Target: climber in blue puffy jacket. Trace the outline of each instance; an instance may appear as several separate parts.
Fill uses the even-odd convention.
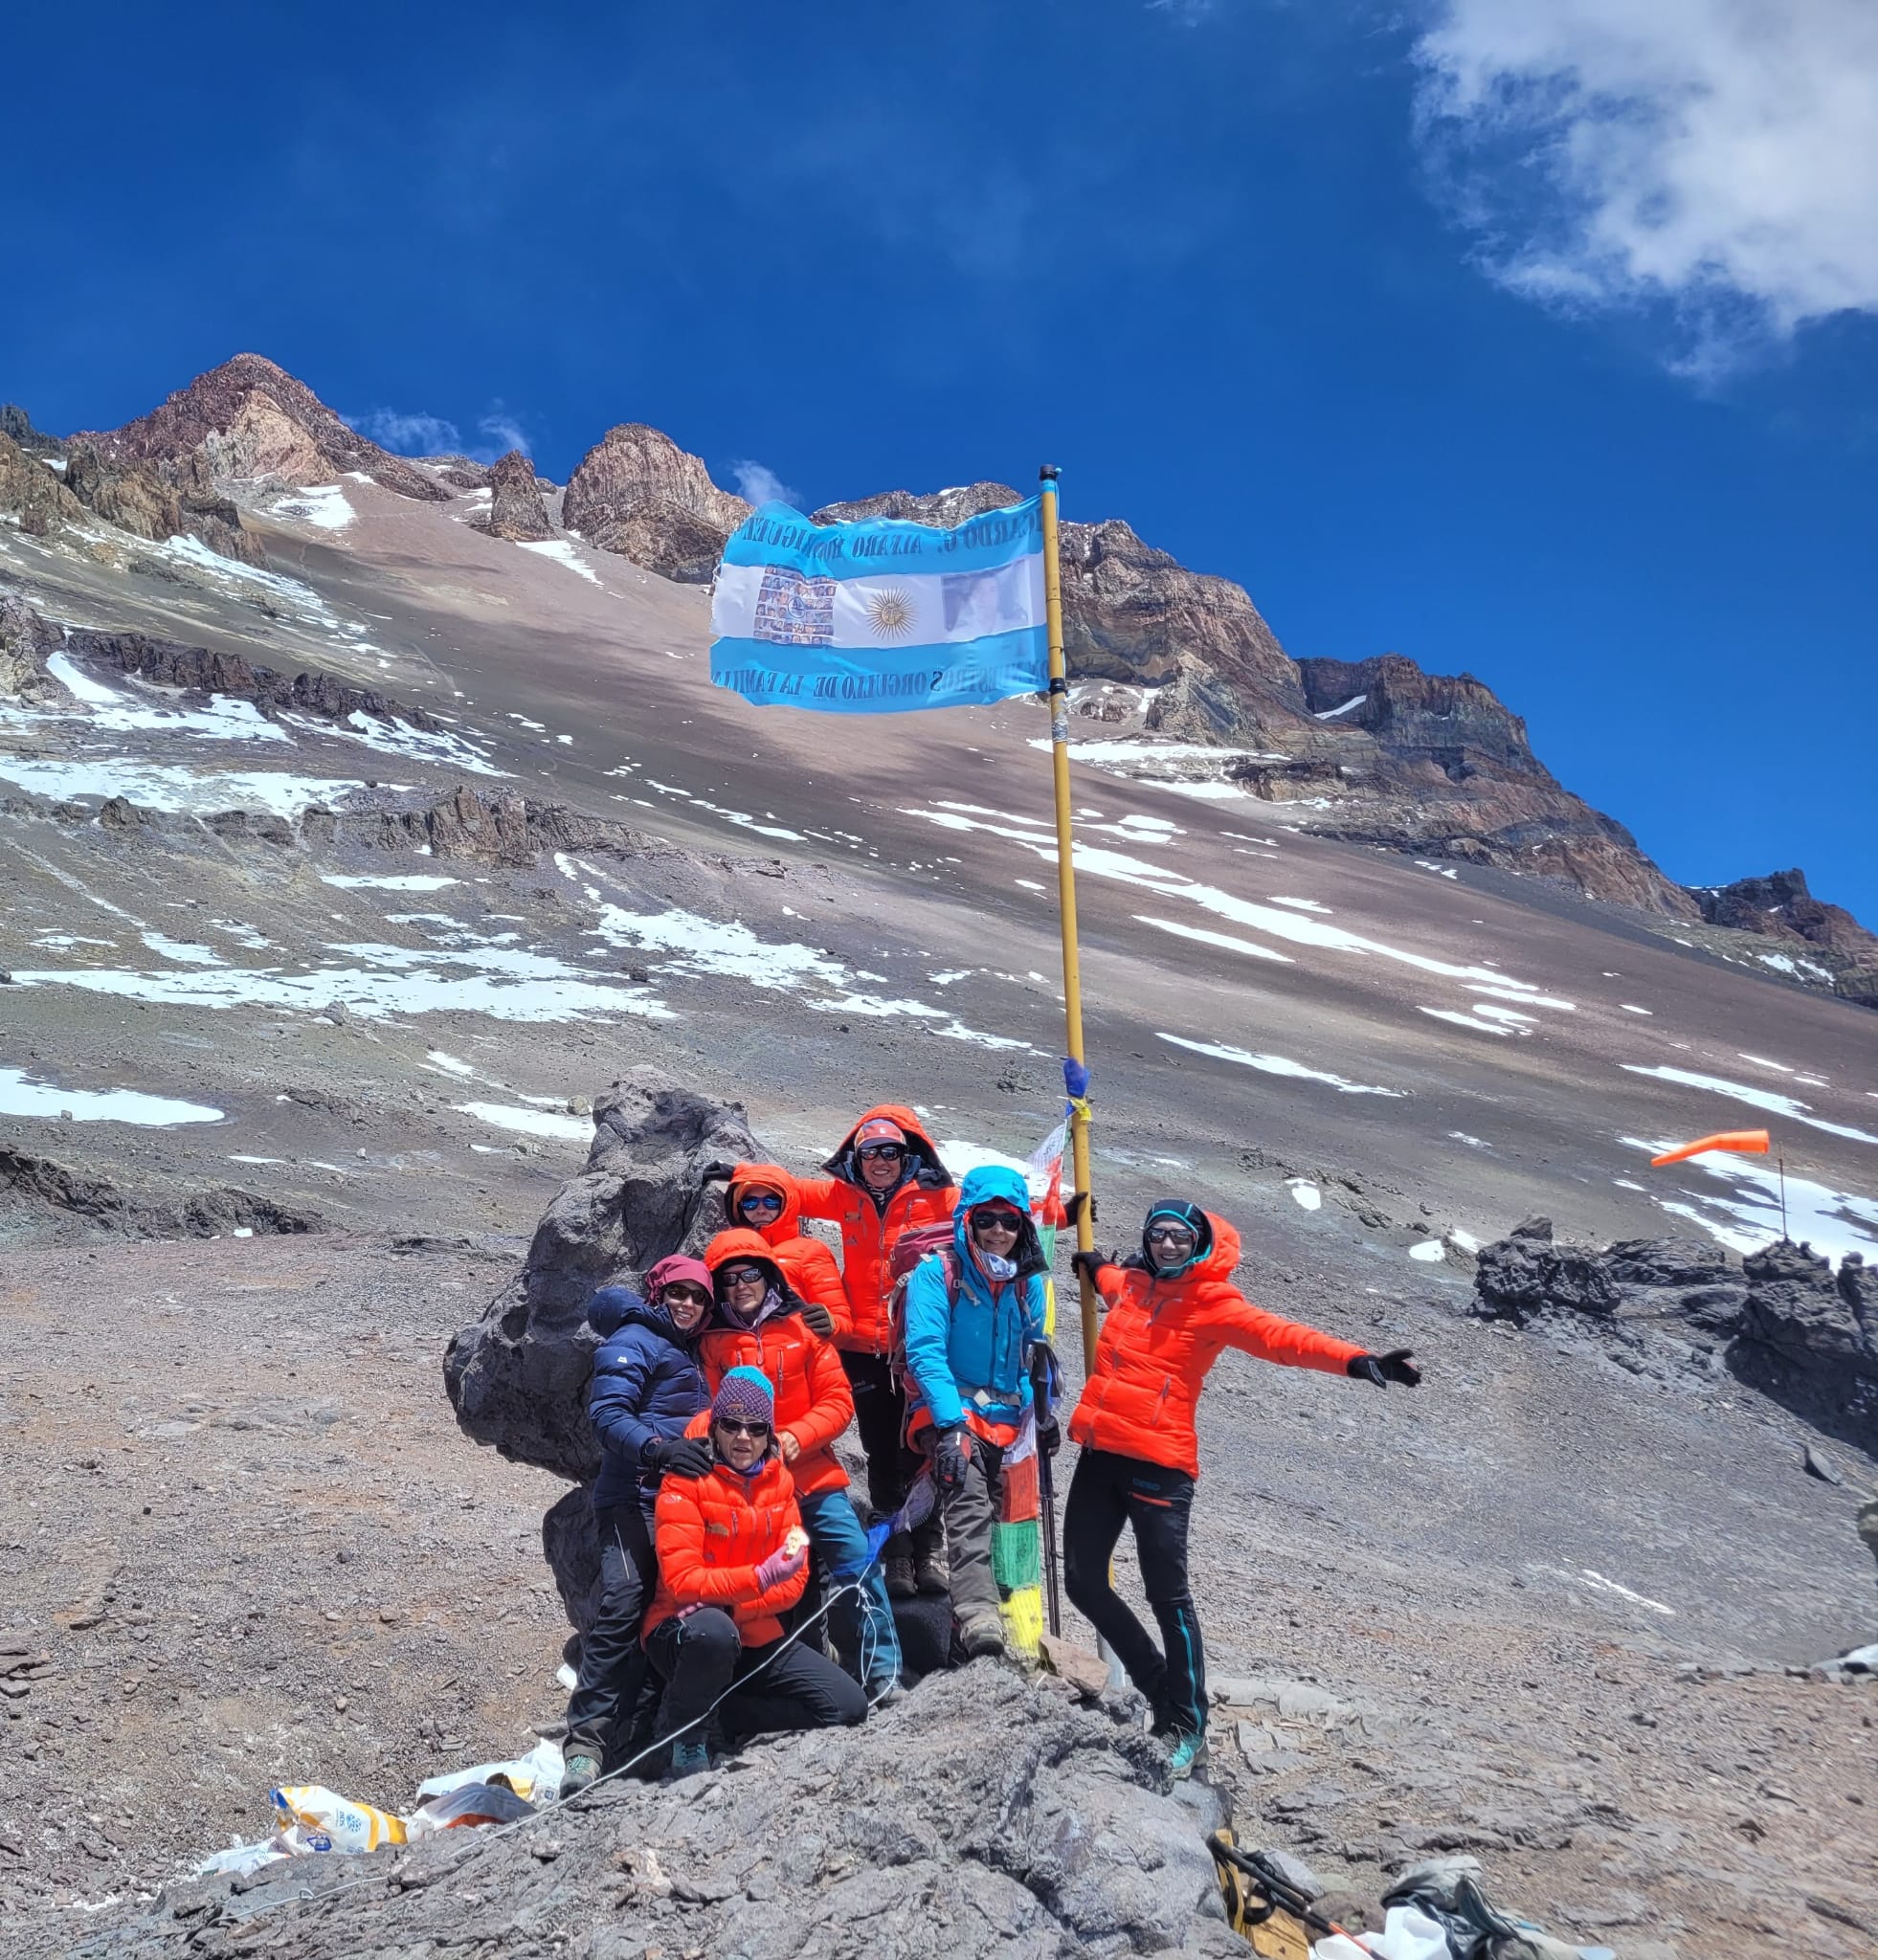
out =
[[[657,1580],[651,1521],[660,1482],[666,1470],[692,1477],[711,1467],[709,1444],[684,1436],[686,1425],[710,1400],[695,1350],[713,1301],[711,1274],[698,1259],[674,1255],[656,1263],[645,1277],[645,1298],[618,1285],[598,1290],[588,1306],[588,1321],[601,1342],[594,1358],[588,1412],[601,1448],[601,1466],[592,1495],[601,1568],[601,1595],[594,1622],[582,1638],[579,1679],[569,1704],[563,1795],[584,1789],[599,1775],[610,1745],[633,1723],[646,1675],[639,1628]]]
[[[924,1259],[908,1279],[905,1311],[908,1441],[929,1453],[950,1539],[951,1594],[967,1654],[1001,1654],[1004,1643],[992,1554],[992,1531],[999,1513],[1003,1454],[1017,1439],[1033,1398],[1028,1370],[1029,1349],[1045,1335],[1047,1268],[1023,1175],[1004,1167],[984,1167],[964,1177],[954,1216],[953,1247]]]

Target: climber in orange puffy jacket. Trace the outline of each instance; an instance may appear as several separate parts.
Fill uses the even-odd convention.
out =
[[[729,1226],[757,1233],[768,1244],[789,1285],[805,1304],[805,1321],[816,1332],[838,1344],[852,1331],[852,1317],[839,1265],[830,1246],[802,1233],[796,1179],[779,1166],[738,1163],[729,1177],[725,1202]]]
[[[905,1400],[891,1362],[891,1254],[902,1233],[950,1221],[957,1203],[957,1187],[912,1109],[883,1103],[868,1110],[823,1167],[826,1177],[794,1181],[802,1215],[839,1221],[843,1241],[843,1280],[851,1314],[849,1329],[836,1336],[854,1394],[860,1441],[868,1464],[868,1498],[877,1518],[899,1510],[919,1459],[905,1450]],[[889,1595],[910,1597],[916,1590],[941,1595],[950,1589],[937,1513],[910,1536],[888,1540],[883,1564]]]
[[[709,1443],[710,1468],[696,1478],[669,1472],[660,1482],[656,1516],[659,1585],[643,1636],[647,1655],[667,1684],[660,1731],[672,1740],[671,1774],[682,1777],[708,1768],[706,1722],[718,1703],[726,1731],[733,1736],[770,1730],[859,1723],[868,1711],[863,1691],[806,1639],[785,1644],[781,1615],[798,1601],[807,1582],[808,1547],[794,1485],[777,1451],[773,1390],[754,1368],[733,1367],[724,1375],[709,1410],[693,1419],[685,1435]]]
[[[1271,1362],[1385,1384],[1418,1385],[1420,1374],[1406,1348],[1379,1355],[1254,1305],[1231,1284],[1241,1244],[1232,1225],[1190,1203],[1170,1199],[1151,1208],[1138,1253],[1118,1263],[1080,1251],[1072,1263],[1087,1272],[1109,1312],[1099,1334],[1094,1364],[1068,1427],[1082,1450],[1066,1503],[1063,1530],[1065,1586],[1073,1602],[1107,1640],[1154,1711],[1154,1731],[1169,1741],[1174,1774],[1187,1775],[1203,1753],[1207,1706],[1202,1638],[1188,1582],[1187,1543],[1198,1469],[1196,1417],[1207,1372],[1227,1347]],[[1110,1561],[1125,1524],[1133,1529],[1146,1595],[1162,1631],[1165,1657],[1110,1584]]]
[[[715,1288],[716,1308],[698,1343],[698,1359],[712,1392],[738,1367],[754,1369],[771,1384],[774,1394],[777,1447],[794,1481],[804,1526],[837,1592],[828,1617],[835,1642],[876,1702],[896,1691],[902,1663],[898,1636],[879,1568],[868,1564],[866,1538],[847,1494],[848,1477],[833,1454],[833,1445],[854,1416],[854,1399],[838,1351],[808,1324],[809,1314],[784,1273],[780,1252],[752,1231],[735,1228],[714,1236],[704,1253]]]

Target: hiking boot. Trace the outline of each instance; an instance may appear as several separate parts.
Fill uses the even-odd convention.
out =
[[[1174,1734],[1170,1738],[1169,1771],[1172,1780],[1185,1780],[1207,1762],[1207,1746],[1205,1734],[1188,1731]]]
[[[601,1773],[601,1763],[590,1753],[575,1753],[568,1756],[565,1760],[560,1794],[563,1800],[579,1793],[596,1781]]]
[[[865,1690],[871,1708],[877,1709],[894,1706],[905,1699],[907,1691],[898,1675],[867,1685]]]
[[[883,1566],[884,1589],[889,1598],[905,1600],[914,1597],[918,1590],[910,1539],[902,1532],[890,1538],[885,1546]]]
[[[665,1780],[676,1781],[704,1772],[710,1768],[708,1744],[701,1739],[687,1739],[671,1745],[671,1762]]]
[[[927,1595],[945,1595],[950,1591],[950,1568],[941,1545],[936,1543],[916,1544],[912,1564],[913,1583],[918,1592]]]
[[[968,1659],[986,1657],[1003,1658],[1006,1650],[1001,1616],[995,1609],[982,1608],[962,1615],[959,1630],[959,1643]]]

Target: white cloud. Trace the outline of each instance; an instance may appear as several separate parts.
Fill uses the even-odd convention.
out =
[[[1728,367],[1753,345],[1841,311],[1878,312],[1878,7],[1864,0],[1430,0],[1436,13],[1415,51],[1422,69],[1420,126],[1464,218],[1482,234],[1494,276],[1537,299],[1570,307],[1672,305],[1685,335],[1678,365],[1696,370]]]
[[[1147,10],[1166,12],[1185,25],[1196,26],[1217,11],[1218,0],[1147,0]]]
[[[731,462],[730,469],[739,494],[751,503],[758,505],[772,500],[794,505],[799,493],[783,481],[775,472],[760,462],[744,459]]]
[[[479,431],[492,439],[493,447],[486,450],[479,448],[471,453],[476,461],[492,462],[510,451],[518,450],[525,457],[531,455],[530,439],[518,422],[497,403],[490,412],[481,417],[478,424]]]
[[[458,426],[447,419],[422,412],[412,413],[382,408],[361,414],[341,416],[348,426],[394,454],[416,456],[460,453],[461,441]]]

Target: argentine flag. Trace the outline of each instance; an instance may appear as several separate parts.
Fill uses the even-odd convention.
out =
[[[1040,498],[1035,497],[947,530],[893,519],[820,526],[781,501],[765,502],[727,541],[712,595],[712,682],[759,704],[777,702],[832,713],[874,713],[986,703],[1048,687]]]

